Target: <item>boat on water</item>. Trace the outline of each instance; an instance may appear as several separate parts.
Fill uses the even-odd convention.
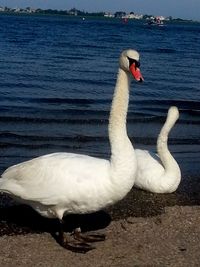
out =
[[[163,20],[162,20],[158,17],[156,17],[152,19],[148,22],[149,27],[150,26],[164,26],[164,24]]]

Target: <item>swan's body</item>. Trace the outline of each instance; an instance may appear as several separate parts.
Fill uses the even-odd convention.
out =
[[[79,214],[95,212],[122,199],[127,194],[134,184],[137,165],[135,153],[126,131],[126,118],[128,107],[131,72],[137,80],[143,80],[137,64],[139,60],[139,54],[133,50],[126,50],[121,54],[119,71],[111,109],[109,123],[109,137],[111,148],[111,157],[110,161],[83,155],[67,153],[55,153],[39,157],[8,168],[2,175],[0,181],[0,191],[4,192],[22,202],[31,206],[43,216],[50,218],[57,218],[62,220],[63,216],[70,213]]]
[[[141,189],[155,193],[171,193],[175,191],[179,185],[181,180],[181,172],[178,164],[171,154],[168,149],[167,141],[168,139],[168,135],[170,131],[179,117],[179,113],[177,107],[171,107],[168,112],[167,118],[165,123],[162,128],[157,141],[157,149],[158,155],[148,151],[144,150],[136,149],[135,151],[137,159],[138,165],[135,183],[134,186]]]

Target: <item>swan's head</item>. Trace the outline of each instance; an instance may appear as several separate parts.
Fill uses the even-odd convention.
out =
[[[168,111],[168,117],[173,118],[175,121],[178,120],[179,116],[179,111],[177,107],[175,106],[171,106]]]
[[[142,82],[144,80],[141,73],[139,68],[140,64],[139,59],[139,54],[137,51],[130,49],[123,51],[121,54],[119,61],[120,68],[127,72],[132,74],[136,81]]]

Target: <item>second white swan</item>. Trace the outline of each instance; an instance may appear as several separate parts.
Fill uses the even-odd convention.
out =
[[[135,149],[135,151],[137,158],[138,165],[135,183],[134,186],[141,189],[155,193],[171,193],[175,191],[178,187],[180,183],[181,179],[181,172],[178,164],[170,152],[167,145],[168,137],[170,131],[179,117],[179,112],[176,106],[172,106],[168,111],[167,119],[161,130],[157,140],[157,149],[158,155],[146,150]]]

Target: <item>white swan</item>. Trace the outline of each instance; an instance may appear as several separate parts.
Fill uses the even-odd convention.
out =
[[[132,75],[138,82],[143,80],[139,67],[139,55],[137,51],[133,50],[127,50],[121,53],[119,64],[119,70],[113,98],[109,121],[109,139],[111,147],[111,161],[78,154],[66,153],[55,153],[46,155],[9,167],[2,175],[0,181],[0,190],[8,194],[18,200],[29,205],[43,216],[50,218],[57,218],[62,222],[63,215],[70,214],[81,214],[95,212],[124,198],[134,184],[137,165],[135,153],[131,143],[127,135],[126,122],[126,117],[128,108],[130,80]],[[61,232],[62,238],[62,245],[66,247],[68,243],[64,239],[63,231]]]
[[[157,140],[157,149],[158,155],[154,154],[151,152],[145,150],[135,149],[138,165],[135,183],[134,186],[138,188],[143,189],[155,193],[171,193],[175,191],[179,185],[181,180],[181,172],[178,164],[169,151],[167,143],[168,139],[168,135],[177,120],[179,116],[178,108],[174,106],[169,109],[166,121],[161,130]]]

